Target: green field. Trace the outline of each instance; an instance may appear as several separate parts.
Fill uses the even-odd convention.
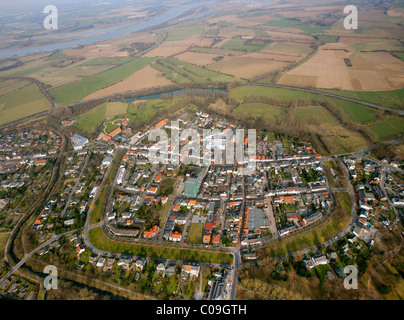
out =
[[[139,121],[144,122],[149,120],[153,118],[159,111],[166,110],[174,106],[180,100],[176,99],[152,99],[142,103],[136,105],[130,104],[128,108],[128,112],[127,116],[129,119],[130,123],[135,123]]]
[[[386,107],[394,109],[404,109],[404,89],[395,90],[387,91],[354,91],[334,90],[320,89],[318,90],[350,98],[356,99]]]
[[[283,17],[280,18],[282,19],[275,21],[271,21],[267,23],[264,24],[264,26],[276,27],[281,28],[297,28],[303,31],[301,33],[310,35],[315,34],[320,34],[327,30],[328,30],[332,29],[328,27],[321,27],[309,24],[304,24],[294,19],[287,19]]]
[[[352,47],[359,51],[403,51],[404,47],[400,41],[395,39],[375,39],[375,41],[369,43],[363,44],[353,45]]]
[[[332,126],[338,126],[339,124],[337,120],[325,109],[323,107],[315,106],[310,106],[306,107],[297,108],[295,115],[295,121],[299,123],[306,124],[329,124]]]
[[[257,117],[264,117],[272,121],[275,121],[281,118],[287,111],[285,108],[270,105],[262,103],[245,103],[240,106],[236,109],[233,111],[237,114],[246,114]]]
[[[272,98],[278,99],[281,104],[295,100],[304,99],[316,100],[320,101],[327,100],[334,102],[336,106],[340,108],[354,122],[363,123],[376,120],[375,111],[368,107],[344,100],[333,98],[323,97],[319,95],[298,91],[285,89],[246,85],[248,86],[242,86],[235,88],[230,91],[230,96],[235,99],[241,102],[247,98],[253,96],[257,97]]]
[[[162,59],[153,64],[152,67],[163,73],[163,75],[172,81],[179,84],[190,83],[225,82],[233,81],[237,80],[234,77],[226,75],[190,64],[173,58],[165,58],[167,59]]]
[[[0,125],[10,123],[41,112],[46,111],[51,109],[51,104],[34,84],[26,84],[28,85],[0,96]],[[19,84],[13,84],[7,89],[17,88]],[[6,88],[3,89],[7,92]]]
[[[204,25],[193,25],[189,26],[186,26],[178,27],[172,30],[168,30],[168,35],[166,41],[177,41],[184,40],[189,36],[196,34],[200,34],[201,35],[205,32],[205,28]]]
[[[231,39],[221,46],[221,49],[228,50],[243,51],[252,52],[257,51],[263,48],[263,46],[255,45],[251,45],[246,43],[246,40],[238,39]]]
[[[95,204],[95,207],[91,213],[90,219],[89,222],[90,225],[97,223],[103,220],[103,216],[106,203],[108,199],[108,195],[109,189],[108,187],[105,187],[101,192]]]
[[[110,57],[108,58],[102,58],[92,59],[85,62],[80,65],[87,66],[91,66],[110,65],[119,65],[125,62],[123,58],[115,57]]]
[[[132,244],[113,241],[107,238],[100,227],[89,230],[89,238],[94,247],[109,252],[120,253],[137,256],[143,256],[174,260],[202,262],[209,263],[214,263],[231,264],[233,257],[227,253],[215,252],[200,250],[192,250],[159,246],[151,246]]]
[[[107,123],[105,127],[106,127],[105,132],[108,134],[112,132],[116,129],[120,127],[120,126],[110,123]]]
[[[207,32],[206,31],[206,35],[217,35],[219,30],[218,28],[214,28],[216,29],[212,29]]]
[[[21,68],[21,70],[7,75],[7,76],[12,77],[21,77],[29,75],[29,74],[43,70],[49,67],[50,65],[49,63],[45,63],[34,67],[28,68]]]
[[[391,54],[404,61],[404,52],[392,52]]]
[[[80,101],[90,94],[114,84],[125,79],[137,71],[154,61],[154,58],[145,58],[136,58],[124,59],[125,63],[107,71],[89,77],[82,80],[67,84],[50,90],[50,93],[58,104],[65,105]]]
[[[164,227],[169,210],[173,201],[174,200],[168,199],[166,204],[165,205],[163,209],[163,211],[160,217],[160,222],[159,227],[162,228]]]
[[[22,80],[16,79],[11,79],[9,80],[5,80],[0,82],[0,96],[1,96],[5,95],[22,88],[31,84],[29,81]]]
[[[371,130],[371,131],[375,133],[380,141],[393,140],[398,139],[402,137],[404,132],[404,118],[387,117],[374,124],[368,126]]]
[[[203,223],[191,223],[189,231],[187,237],[187,243],[196,244],[201,244],[202,242],[202,240],[204,225]]]
[[[309,94],[304,92],[284,89],[275,88],[260,86],[247,85],[245,86],[240,86],[235,88],[230,91],[230,96],[238,101],[242,102],[246,98],[252,96],[270,98],[274,98],[278,99],[283,102],[287,102],[296,99],[305,98],[309,98],[310,96]]]
[[[317,39],[325,43],[336,43],[338,42],[340,37],[338,36],[319,35],[315,37],[317,38]]]
[[[72,126],[82,133],[84,135],[93,135],[106,119],[106,115],[107,103],[104,103],[92,109],[86,113],[82,114],[75,118],[75,122]]]
[[[0,233],[0,260],[3,259],[5,250],[5,248],[9,235],[9,233],[4,233],[6,234]]]
[[[51,54],[44,60],[49,61],[64,60],[69,59],[69,58],[70,57],[61,51],[59,50]]]
[[[376,111],[363,105],[360,105],[352,102],[334,98],[325,98],[334,102],[336,106],[342,109],[344,113],[348,115],[352,121],[359,123],[364,123],[376,120],[376,116],[375,115]]]

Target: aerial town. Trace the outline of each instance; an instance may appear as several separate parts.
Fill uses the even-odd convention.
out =
[[[233,122],[198,111],[171,122],[167,117],[145,131],[134,135],[125,128],[125,118],[116,133],[92,141],[78,134],[71,134],[71,151],[67,152],[59,187],[55,188],[30,224],[32,236],[40,247],[35,255],[48,258],[58,252],[67,250],[71,267],[94,272],[101,277],[109,276],[116,282],[134,281],[153,292],[153,284],[168,297],[208,299],[232,299],[234,265],[228,262],[218,263],[187,261],[180,259],[166,259],[144,255],[116,254],[97,249],[90,241],[92,229],[102,230],[111,239],[140,244],[163,246],[170,248],[198,248],[220,252],[230,250],[247,264],[258,264],[260,248],[271,242],[297,234],[320,224],[328,218],[335,205],[335,192],[346,191],[356,195],[353,210],[357,212],[349,227],[336,241],[346,236],[350,241],[342,245],[342,255],[347,253],[349,243],[372,247],[375,236],[379,229],[388,228],[399,219],[398,210],[404,207],[403,176],[398,164],[387,159],[380,161],[360,153],[336,157],[321,157],[310,143],[302,143],[287,136],[279,136],[266,132],[258,132],[256,144],[255,168],[252,174],[243,175],[244,164],[217,164],[214,157],[207,166],[195,156],[190,164],[154,164],[149,161],[148,153],[154,146],[147,136],[155,127],[169,132],[173,123],[180,123],[180,130],[193,129],[200,131],[209,128],[233,130],[242,128]],[[47,167],[60,151],[62,137],[51,131],[34,130],[0,137],[1,172],[1,230],[12,230],[22,213],[30,204],[25,195],[30,194],[33,202],[37,192],[46,186],[45,181],[51,178]],[[0,284],[3,291],[11,295],[32,299],[35,294],[24,281],[15,276]],[[335,251],[327,254],[307,255],[303,261],[307,269],[326,264],[338,256]],[[209,270],[207,284],[198,290],[201,268]],[[168,279],[176,275],[182,279],[179,285],[175,285]],[[246,137],[243,148],[247,155],[248,141]],[[179,142],[182,148],[190,141],[184,139]],[[147,267],[148,263],[155,271],[154,277]],[[53,241],[52,234],[64,236]]]
[[[200,0],[71,0],[45,1],[17,0],[0,2],[0,301],[128,300],[135,303],[129,308],[113,308],[153,316],[240,315],[253,318],[277,307],[272,302],[280,300],[349,301],[404,300],[404,0]],[[293,301],[285,311],[295,310],[298,316],[316,309],[293,308]],[[360,317],[375,307],[366,308],[355,305]],[[91,317],[98,317],[93,308],[88,308]]]

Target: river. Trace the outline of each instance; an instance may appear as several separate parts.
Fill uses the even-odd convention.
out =
[[[175,8],[147,21],[126,27],[115,27],[98,30],[94,30],[95,35],[84,38],[76,39],[54,44],[35,47],[23,48],[16,49],[0,50],[0,58],[9,58],[15,56],[21,56],[46,52],[50,52],[89,44],[103,41],[118,37],[124,36],[128,34],[141,31],[165,23],[178,17],[189,10],[208,4],[212,3],[212,1],[199,1],[195,3]],[[207,11],[196,15],[191,19],[197,19],[207,14],[212,11]],[[190,20],[188,19],[183,22]]]
[[[215,95],[220,96],[218,95],[223,95],[227,93],[227,89],[223,88],[183,88],[174,90],[162,92],[154,94],[139,96],[137,97],[119,98],[110,101],[121,101],[123,100],[127,102],[131,102],[139,100],[145,100],[158,99],[168,97],[181,95],[202,96],[208,95],[210,96]]]

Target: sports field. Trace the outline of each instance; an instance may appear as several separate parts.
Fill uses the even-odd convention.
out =
[[[204,224],[202,223],[191,223],[189,231],[187,235],[187,243],[196,244],[201,244],[202,242],[202,235],[204,227]]]

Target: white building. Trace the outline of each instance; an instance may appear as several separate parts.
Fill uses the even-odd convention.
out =
[[[74,134],[74,135],[71,139],[73,143],[73,149],[76,150],[81,150],[89,141],[88,139],[84,137],[77,134]]]
[[[118,174],[117,180],[116,182],[118,185],[123,183],[125,174],[126,172],[126,170],[122,165]]]
[[[102,166],[106,167],[110,165],[111,164],[113,159],[112,156],[107,156],[102,162]]]

